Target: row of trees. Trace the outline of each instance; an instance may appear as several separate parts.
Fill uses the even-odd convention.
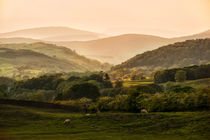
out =
[[[92,112],[103,111],[119,111],[134,112],[138,112],[142,109],[146,109],[150,112],[158,112],[179,111],[187,111],[202,110],[206,110],[210,108],[210,88],[206,88],[204,89],[200,89],[196,91],[190,92],[183,92],[184,90],[183,91],[179,90],[175,92],[165,93],[143,93],[143,92],[136,89],[129,90],[127,94],[118,94],[114,97],[106,96],[103,97],[101,96],[95,101],[92,100],[87,98],[83,98],[76,100],[61,101],[57,101],[57,103],[65,104],[73,106],[76,106],[80,108],[80,110],[84,110]]]
[[[98,73],[91,73],[90,75],[82,76],[83,77],[77,76],[65,76],[61,74],[45,75],[27,80],[17,81],[11,86],[7,93],[7,96],[11,98],[11,97],[20,99],[24,99],[37,100],[37,99],[39,95],[41,100],[46,99],[46,101],[53,100],[67,100],[71,99],[72,100],[79,99],[85,97],[94,100],[100,96],[100,90],[109,89],[113,87],[108,74],[106,73],[100,72]],[[49,92],[52,93],[57,93],[55,94],[50,94],[53,96],[48,96]],[[45,93],[48,98],[45,98]]]
[[[206,78],[210,78],[210,64],[206,64],[208,65],[193,66],[181,68],[168,69],[166,70],[156,72],[154,76],[154,82],[157,83],[164,83],[170,81],[176,81],[180,82],[186,80],[192,80]]]

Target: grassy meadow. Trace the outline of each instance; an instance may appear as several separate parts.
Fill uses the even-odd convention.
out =
[[[108,139],[119,140],[135,139],[148,140],[179,140],[183,139],[192,140],[208,140],[210,136],[210,112],[206,111],[194,112],[167,112],[142,114],[138,113],[107,112],[105,113],[91,114],[90,116],[80,113],[72,113],[67,110],[51,109],[42,109],[38,108],[28,107],[9,105],[0,105],[0,140],[23,140],[27,139],[31,140],[35,139],[52,140],[54,139],[59,140],[93,140],[97,139],[104,140]],[[70,125],[64,125],[63,121],[68,118],[72,119]]]
[[[170,81],[171,84],[175,85],[190,86],[195,88],[199,88],[208,87],[210,82],[210,78],[206,78],[202,79],[194,80],[189,80],[182,82],[172,82]],[[143,80],[129,80],[131,81],[127,80],[123,81],[123,86],[125,87],[129,87],[141,85],[148,85],[154,83],[152,79],[147,79]],[[164,87],[168,84],[166,83],[161,84],[159,84],[164,86]]]
[[[128,87],[142,85],[146,85],[154,83],[152,79],[145,79],[143,80],[124,80],[123,83],[123,87]]]
[[[203,78],[205,79],[190,80],[189,80],[182,82],[172,82],[170,81],[165,83],[159,84],[161,85],[165,88],[167,88],[167,86],[188,86],[198,89],[205,88],[210,86],[210,78]]]

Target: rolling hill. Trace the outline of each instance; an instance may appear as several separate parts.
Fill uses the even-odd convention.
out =
[[[176,38],[165,38],[157,36],[148,35],[134,34],[128,34],[117,36],[100,39],[96,40],[86,41],[68,41],[56,42],[56,44],[62,45],[75,50],[79,53],[88,57],[93,58],[99,60],[103,62],[108,62],[114,64],[118,64],[140,53],[142,53],[146,51],[156,49],[161,46],[166,45],[173,43],[187,40],[192,39],[197,39],[210,38],[210,30],[194,35],[180,37]]]
[[[90,58],[96,59],[103,62],[108,62],[114,64],[119,64],[124,61],[138,54],[151,50],[156,49],[161,46],[183,41],[191,39],[199,39],[210,38],[210,30],[200,33],[192,35],[180,37],[172,38],[165,38],[157,36],[138,34],[126,34],[117,36],[102,38],[101,39],[95,38],[91,38],[95,40],[82,41],[78,41],[78,36],[82,36],[83,32],[84,31],[80,31],[64,27],[42,27],[44,28],[28,29],[4,34],[0,34],[0,44],[11,43],[32,43],[40,41],[48,43],[55,44],[67,47],[74,50],[80,54]],[[30,38],[1,38],[1,35],[9,37],[12,35],[19,36],[23,34]],[[32,38],[37,38],[37,35],[39,39],[29,39]],[[74,37],[73,37],[68,33],[72,33]],[[64,34],[69,34],[67,36]]]
[[[36,43],[28,44],[0,44],[0,76],[6,76],[10,77],[15,76],[15,77],[20,76],[25,77],[23,76],[28,76],[30,77],[45,73],[64,72],[78,71],[76,72],[94,71],[109,70],[111,66],[107,63],[103,64],[98,61],[90,59],[87,59],[86,57],[79,55],[73,51],[67,48],[58,46],[52,44],[48,44],[40,42]]]
[[[196,34],[191,35],[187,36],[180,37],[174,38],[171,39],[175,42],[179,42],[187,40],[196,39],[201,39],[210,38],[210,30],[207,30],[207,31]]]
[[[92,32],[75,29],[66,27],[42,27],[38,28],[35,28],[20,30],[15,31],[6,33],[0,33],[0,38],[10,38],[19,37],[36,39],[40,40],[49,41],[67,41],[65,40],[72,41],[81,41],[88,40],[97,39],[103,36],[104,35]]]
[[[30,43],[41,42],[41,40],[39,40],[28,38],[19,37],[15,37],[13,38],[0,38],[0,44],[10,44],[17,43],[15,44],[22,43]]]
[[[196,40],[189,40],[182,42],[180,42],[161,47],[152,51],[148,51],[144,53],[136,55],[136,56],[126,61],[119,65],[114,66],[112,69],[113,71],[115,70],[124,69],[122,68],[136,69],[143,72],[148,73],[158,70],[165,69],[169,68],[182,67],[193,65],[198,65],[210,63],[210,39],[198,39]]]
[[[77,51],[79,53],[88,57],[94,58],[99,60],[103,62],[107,62],[115,64],[117,64],[128,59],[129,58],[139,53],[140,52],[142,52],[156,48],[156,46],[160,46],[166,44],[168,44],[170,40],[166,38],[162,38],[157,36],[144,35],[134,34],[126,34],[124,35],[116,36],[95,40],[87,41],[61,42],[57,42],[57,44],[62,45]]]

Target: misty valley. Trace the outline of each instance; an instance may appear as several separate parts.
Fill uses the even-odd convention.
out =
[[[175,0],[171,1],[161,0],[135,0],[131,1],[125,0],[100,0],[76,0],[53,0],[0,0],[0,140],[210,140],[210,134],[210,13],[210,2],[206,0]]]

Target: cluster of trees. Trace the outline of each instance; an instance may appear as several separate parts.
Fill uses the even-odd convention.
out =
[[[154,94],[153,90],[145,92],[144,90],[144,92],[138,88],[128,90],[127,94],[118,94],[112,97],[108,96],[101,96],[95,101],[89,100],[91,99],[84,98],[76,100],[60,101],[58,101],[58,103],[67,104],[73,106],[81,107],[80,108],[80,110],[91,111],[89,112],[108,111],[115,111],[136,112],[140,112],[141,109],[145,109],[149,111],[150,112],[157,112],[180,111],[187,111],[202,110],[206,110],[210,108],[210,88],[205,88],[196,90],[188,87],[182,87],[181,86],[179,90],[172,90],[176,87],[171,87],[171,92],[155,92]]]
[[[123,69],[119,69],[115,71],[112,71],[108,74],[110,74],[110,78],[113,80],[140,80],[145,79],[145,77],[144,73],[140,72],[139,70],[135,69],[121,68]]]
[[[141,85],[130,87],[123,87],[122,81],[117,81],[113,84],[111,81],[108,74],[103,72],[97,72],[99,73],[79,74],[71,74],[67,75],[61,74],[45,75],[27,80],[15,81],[11,79],[3,77],[0,77],[0,98],[7,98],[12,99],[27,100],[47,102],[54,102],[67,105],[71,105],[79,110],[91,111],[95,112],[100,111],[121,111],[138,112],[142,109],[146,109],[149,111],[172,111],[195,110],[210,109],[210,88],[195,89],[195,88],[188,86],[183,86],[183,84],[177,85],[171,84],[169,83],[164,86],[161,84],[155,84]],[[187,75],[186,68],[182,68],[184,69],[180,69],[174,74],[176,78],[181,77],[183,73]],[[205,68],[210,65],[206,65]]]
[[[6,97],[11,86],[12,88],[13,84],[14,86],[15,80],[12,79],[7,77],[0,77],[0,98],[2,98]]]
[[[166,70],[156,72],[154,76],[154,82],[157,83],[164,83],[170,81],[176,81],[181,82],[187,80],[193,80],[205,78],[210,78],[210,64],[206,64],[208,65],[193,66],[181,68],[168,69]]]
[[[84,76],[83,74],[82,78],[78,73],[78,76],[73,76],[76,74],[70,74],[70,76],[61,74],[55,74],[45,75],[38,77],[37,77],[30,79],[18,81],[13,82],[13,85],[7,86],[10,88],[4,88],[4,96],[2,93],[1,95],[6,98],[6,97],[11,98],[29,100],[43,101],[62,100],[74,100],[79,99],[84,97],[89,99],[96,100],[102,94],[100,94],[102,90],[107,91],[114,92],[114,90],[108,74],[106,73],[100,72],[98,73],[91,73]],[[0,84],[0,93],[2,88],[4,87],[1,88],[2,85]]]

